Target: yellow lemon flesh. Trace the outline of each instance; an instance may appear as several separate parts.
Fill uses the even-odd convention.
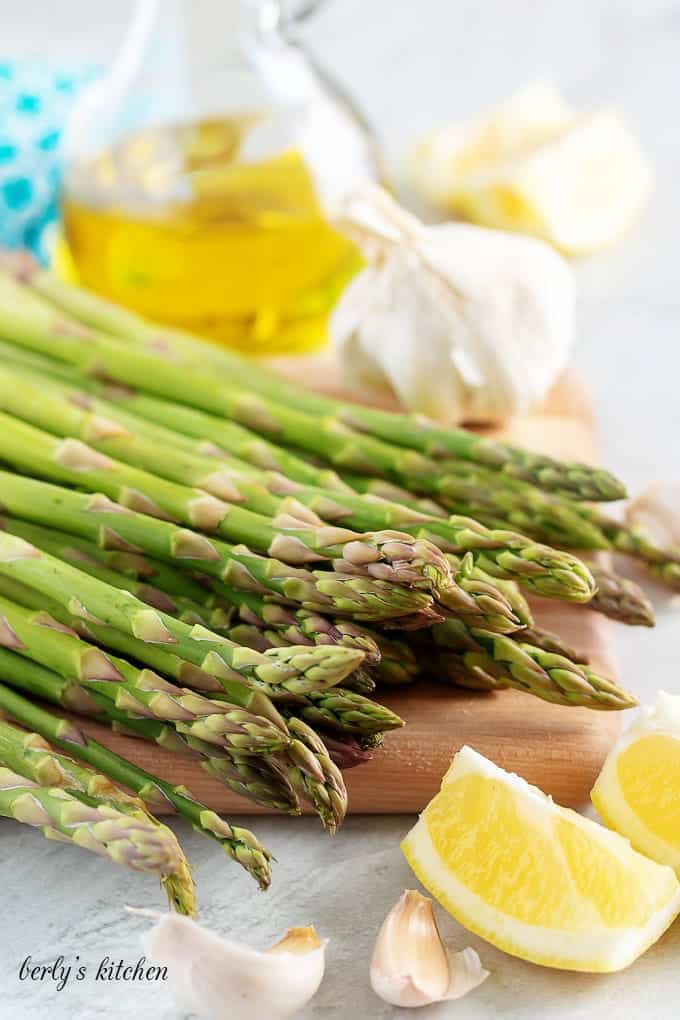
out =
[[[635,851],[626,839],[573,811],[558,806],[541,791],[500,768],[466,746],[455,757],[439,791],[402,844],[403,853],[422,884],[462,924],[501,949],[532,962],[558,968],[604,973],[623,969],[657,940],[680,911],[680,886],[673,870],[650,861]]]
[[[411,162],[411,176],[414,187],[429,200],[483,226],[531,234],[549,242],[568,255],[594,252],[618,240],[639,214],[651,191],[651,173],[638,145],[620,114],[613,110],[601,110],[591,114],[579,114],[547,86],[535,86],[514,97],[485,119],[458,127],[446,128],[422,140],[415,148]]]
[[[642,711],[633,725],[620,739],[609,754],[591,794],[592,801],[605,824],[628,838],[635,848],[657,862],[668,865],[680,873],[680,697],[661,692],[655,705]]]

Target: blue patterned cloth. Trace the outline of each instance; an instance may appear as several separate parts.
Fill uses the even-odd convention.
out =
[[[50,228],[58,216],[57,198],[61,177],[60,137],[63,126],[78,94],[98,73],[93,67],[67,71],[34,63],[0,61],[0,244],[10,248],[29,248],[43,263],[48,260]]]

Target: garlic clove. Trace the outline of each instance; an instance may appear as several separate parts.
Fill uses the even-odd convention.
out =
[[[625,521],[630,526],[638,527],[649,535],[660,547],[672,550],[676,548],[680,551],[680,482],[660,482],[651,486],[636,498],[630,501],[625,510]]]
[[[395,1006],[415,1008],[447,999],[459,998],[482,982],[489,974],[482,967],[477,953],[472,949],[466,949],[461,953],[449,954],[443,944],[438,930],[431,900],[414,890],[406,890],[385,919],[378,935],[370,968],[370,978],[373,989],[380,998]]]
[[[288,1020],[304,1007],[318,990],[325,970],[325,941],[320,941],[313,927],[291,929],[283,939],[268,951],[262,952],[222,938],[187,917],[165,913],[142,939],[145,953],[153,962],[168,967],[168,984],[179,1007],[206,1020]]]
[[[448,992],[445,998],[449,1000],[461,998],[482,983],[491,974],[482,965],[478,953],[470,946],[461,951],[453,953],[449,953],[450,981]]]
[[[322,948],[322,944],[319,939],[314,926],[307,926],[301,927],[290,928],[282,939],[267,951],[269,954],[282,953],[305,954]]]

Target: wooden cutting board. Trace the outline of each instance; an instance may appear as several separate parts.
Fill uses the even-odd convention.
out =
[[[456,750],[465,743],[540,787],[564,805],[583,805],[621,724],[621,714],[555,706],[516,691],[480,694],[419,685],[380,698],[407,721],[404,729],[386,735],[385,745],[368,763],[345,773],[351,813],[407,813],[420,811],[438,789],[440,780]],[[501,434],[532,449],[561,457],[596,462],[597,454],[589,401],[583,385],[574,377],[564,378],[539,412],[511,423]],[[205,774],[191,758],[168,752],[139,740],[118,736],[90,720],[82,727],[107,746],[170,781],[187,785],[198,798],[215,809],[229,813],[263,813],[260,808],[234,794]],[[609,621],[584,608],[543,601],[535,606],[537,620],[545,628],[560,632],[570,643],[589,652],[593,665],[611,676],[615,675],[608,645]],[[335,371],[325,356],[300,359],[275,359],[275,368],[309,386],[335,395],[343,391]]]

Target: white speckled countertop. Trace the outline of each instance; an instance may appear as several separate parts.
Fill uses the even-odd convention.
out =
[[[636,490],[662,475],[680,477],[680,132],[677,115],[680,86],[680,2],[676,0],[512,0],[421,0],[417,5],[393,0],[333,0],[307,31],[319,55],[349,83],[395,154],[422,129],[490,104],[536,78],[556,80],[571,99],[584,104],[616,103],[624,109],[655,166],[657,185],[653,203],[639,227],[619,248],[578,265],[580,338],[575,361],[587,372],[595,393],[604,461]],[[12,823],[0,821],[0,983],[3,1020],[122,1020],[180,1020],[164,986],[94,982],[94,971],[103,957],[133,961],[140,955],[138,936],[145,922],[124,915],[122,904],[163,903],[152,882],[106,866],[94,856],[72,852]],[[289,925],[312,922],[330,939],[326,981],[304,1018],[395,1020],[402,1013],[378,1002],[368,986],[367,968],[375,930],[403,888],[414,882],[397,846],[409,818],[351,818],[336,841],[325,840],[312,820],[258,820],[257,832],[278,858],[272,891],[255,895],[246,876],[220,858],[219,850],[180,824],[177,828],[195,869],[202,919],[216,929],[265,947]],[[608,978],[554,973],[505,957],[443,917],[443,929],[458,945],[474,944],[493,976],[467,1000],[431,1008],[426,1017],[482,1020],[501,1015],[507,1020],[671,1019],[679,1014],[680,924],[629,971]],[[80,0],[27,0],[0,4],[0,56],[28,55],[105,60],[116,45],[131,3],[96,5]],[[659,607],[659,625],[654,632],[615,630],[621,679],[644,699],[661,687],[680,691],[680,611]],[[57,993],[53,983],[19,982],[18,969],[26,955],[43,964],[60,955],[70,964],[87,964],[89,976]]]

